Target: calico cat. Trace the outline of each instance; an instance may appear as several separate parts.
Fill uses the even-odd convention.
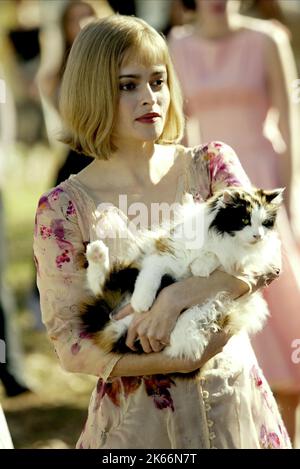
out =
[[[101,240],[94,241],[87,246],[86,256],[88,261],[87,276],[88,285],[93,294],[91,301],[81,304],[81,319],[85,331],[91,334],[96,344],[106,352],[130,353],[125,343],[127,329],[132,319],[130,315],[118,321],[114,320],[111,313],[129,301],[136,312],[141,312],[149,309],[161,289],[174,282],[192,276],[208,276],[217,268],[235,276],[242,275],[250,278],[256,275],[264,275],[272,271],[272,265],[278,265],[280,257],[280,242],[274,227],[278,210],[282,200],[283,189],[270,190],[254,189],[250,192],[240,188],[233,187],[217,193],[204,203],[195,203],[191,195],[187,197],[177,214],[175,221],[165,231],[157,231],[157,236],[144,236],[138,256],[109,266],[109,250]],[[266,304],[259,292],[232,300],[223,291],[202,304],[191,307],[180,315],[170,337],[170,343],[163,351],[170,356],[195,359],[200,358],[212,332],[225,327],[234,333],[244,329],[249,332],[255,332],[261,328],[268,313]]]

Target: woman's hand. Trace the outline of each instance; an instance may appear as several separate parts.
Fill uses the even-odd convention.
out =
[[[126,344],[131,350],[136,351],[134,343],[138,338],[145,353],[158,352],[162,350],[169,342],[170,335],[175,325],[177,319],[180,314],[181,310],[173,300],[169,294],[168,286],[165,289],[161,291],[151,308],[147,312],[139,313],[135,313],[130,304],[127,305],[118,312],[114,318],[114,319],[118,320],[130,314],[134,313],[134,317],[128,328]]]
[[[208,361],[223,350],[223,347],[227,344],[228,340],[232,337],[232,333],[229,332],[224,330],[222,330],[218,332],[213,334],[210,339],[204,351],[200,360],[201,364],[200,368],[202,366]]]
[[[233,335],[227,331],[223,330],[213,334],[212,335],[200,359],[196,360],[191,360],[193,359],[187,360],[181,359],[178,365],[179,372],[184,373],[189,373],[202,368],[205,364],[207,362],[216,355],[222,351],[224,346],[226,345],[228,341]]]

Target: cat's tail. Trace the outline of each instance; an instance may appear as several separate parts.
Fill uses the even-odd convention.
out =
[[[132,319],[133,315],[129,315],[122,319],[118,320],[114,320],[112,317],[112,310],[107,301],[102,297],[100,298],[92,298],[83,303],[80,308],[81,332],[85,337],[89,337],[103,352],[108,353],[112,352],[121,353],[130,352],[130,349],[125,345],[128,327]]]
[[[251,295],[245,295],[237,300],[232,301],[230,309],[230,317],[229,321],[230,325],[230,330],[234,333],[243,329],[250,334],[254,334],[262,329],[269,315],[269,311],[268,306],[261,293],[257,292]]]

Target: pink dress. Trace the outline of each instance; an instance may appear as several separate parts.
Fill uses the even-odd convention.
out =
[[[271,391],[257,363],[247,336],[242,333],[231,338],[222,351],[209,361],[201,370],[201,375],[194,378],[182,379],[168,375],[160,375],[110,378],[111,371],[120,357],[114,354],[104,354],[87,335],[81,331],[78,322],[78,303],[86,296],[85,285],[86,277],[84,255],[86,244],[99,237],[99,225],[108,234],[103,240],[109,247],[110,256],[115,259],[125,257],[128,247],[128,239],[121,236],[112,236],[111,211],[124,219],[117,206],[101,212],[98,207],[99,201],[93,200],[84,185],[74,176],[42,196],[37,207],[34,247],[37,270],[37,283],[40,291],[43,319],[62,366],[68,371],[91,374],[98,377],[97,384],[91,396],[86,423],[77,444],[78,448],[108,449],[159,448],[171,449],[238,448],[291,448],[290,442]],[[230,185],[250,185],[235,154],[229,146],[219,143],[212,143],[199,148],[187,149],[180,146],[176,147],[175,162],[180,164],[181,171],[176,190],[175,201],[180,202],[185,191],[189,190],[196,200],[203,200],[216,191]]]
[[[280,186],[278,161],[280,156],[276,153],[271,143],[263,134],[264,123],[270,106],[264,52],[267,37],[264,33],[248,29],[242,29],[222,40],[204,39],[195,34],[192,26],[174,28],[171,33],[169,42],[172,58],[183,89],[186,111],[189,117],[187,137],[189,145],[202,141],[223,140],[232,146],[237,153],[244,169],[254,185],[258,187],[271,188]],[[300,365],[292,358],[297,342],[300,338],[300,257],[288,223],[286,212],[283,208],[279,217],[278,227],[283,243],[283,263],[281,276],[265,293],[271,314],[269,321],[263,330],[253,338],[253,345],[261,365],[271,386],[277,390],[300,391]]]

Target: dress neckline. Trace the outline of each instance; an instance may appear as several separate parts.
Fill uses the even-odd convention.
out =
[[[107,203],[107,207],[110,210],[117,211],[124,221],[124,217],[130,221],[130,217],[128,217],[128,214],[123,212],[119,206],[112,203],[99,200],[95,200],[87,186],[76,177],[76,174],[71,174],[69,178],[62,183],[65,187],[67,191],[69,186],[74,190],[73,195],[79,197],[84,200],[89,209],[96,218],[99,211],[99,207],[101,203]],[[186,158],[184,158],[182,166],[182,170],[178,177],[177,182],[177,186],[174,192],[175,192],[174,200],[170,203],[181,203],[184,193],[190,189],[189,179],[190,179],[188,175],[190,171],[189,164],[189,159],[186,154]],[[176,145],[175,156],[176,160],[182,152],[187,149],[181,145]],[[81,208],[83,205],[81,202]]]
[[[194,27],[191,36],[196,42],[202,42],[207,45],[215,47],[219,46],[219,47],[232,42],[236,40],[242,36],[250,31],[250,30],[244,27],[242,27],[234,31],[233,31],[223,36],[214,38],[208,38],[197,34],[196,29]]]
[[[63,184],[70,185],[80,190],[80,192],[84,197],[92,212],[97,213],[99,205],[107,202],[104,200],[95,200],[87,186],[76,177],[76,174],[72,174]],[[188,177],[188,165],[186,159],[184,159],[183,166],[182,170],[178,177],[174,200],[172,203],[181,203],[182,197],[185,191],[189,190]],[[129,219],[128,215],[121,210],[118,206],[112,203],[108,202],[109,205],[112,210],[117,210],[124,218],[124,216]],[[183,149],[188,150],[181,145],[176,145],[175,156],[174,162],[179,155],[179,153],[183,151]]]

